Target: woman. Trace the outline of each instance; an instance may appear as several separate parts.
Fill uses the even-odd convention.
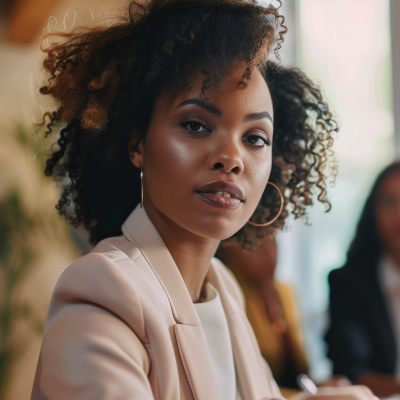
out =
[[[57,126],[61,128],[45,171],[59,180],[63,190],[57,209],[75,225],[83,224],[97,245],[92,252],[73,263],[63,272],[53,292],[31,399],[198,399],[263,399],[281,396],[267,366],[263,361],[253,333],[246,318],[240,290],[225,268],[213,257],[220,240],[234,235],[250,218],[260,224],[280,209],[279,195],[266,195],[264,191],[270,178],[284,190],[286,199],[292,201],[299,215],[310,202],[310,189],[319,188],[319,200],[325,201],[323,168],[332,142],[331,133],[336,127],[326,106],[316,108],[319,127],[297,136],[290,133],[275,136],[274,156],[278,161],[272,168],[273,104],[263,73],[267,55],[282,37],[281,18],[277,9],[239,0],[155,0],[142,4],[132,2],[127,17],[109,27],[82,30],[60,35],[60,41],[48,44],[43,65],[49,79],[40,91],[57,101],[57,110],[46,114],[48,131]],[[360,389],[356,398],[370,399],[370,393]]]
[[[329,356],[333,361],[335,373],[344,374],[354,382],[369,386],[377,396],[384,397],[400,392],[399,360],[400,328],[400,305],[399,301],[400,259],[400,163],[396,162],[381,172],[376,181],[366,202],[358,224],[356,233],[347,255],[347,262],[342,268],[332,271],[329,276],[330,290],[330,309],[331,325],[326,337],[329,348]]]

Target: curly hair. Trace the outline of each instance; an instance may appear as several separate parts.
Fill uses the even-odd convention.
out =
[[[233,236],[244,248],[250,248],[255,237],[261,237],[274,233],[274,228],[283,228],[286,217],[291,213],[298,219],[306,214],[306,207],[312,205],[314,195],[322,203],[326,204],[326,211],[331,210],[331,205],[327,199],[327,180],[333,185],[337,174],[337,163],[332,149],[335,134],[338,130],[338,126],[331,113],[327,104],[324,100],[320,89],[299,68],[285,68],[269,61],[264,71],[264,75],[272,97],[274,112],[273,162],[270,177],[270,181],[274,183],[281,189],[284,199],[284,206],[282,214],[270,228],[264,227],[255,227],[247,224]],[[274,217],[279,212],[280,198],[276,190],[267,185],[253,219],[260,223],[266,222]]]
[[[58,103],[57,111],[44,113],[42,125],[46,136],[63,124],[56,135],[51,154],[46,163],[45,175],[56,177],[61,186],[61,197],[56,207],[74,226],[83,225],[89,231],[93,244],[104,238],[121,234],[121,225],[140,200],[140,171],[131,164],[128,155],[128,144],[132,131],[144,140],[156,100],[167,91],[187,88],[191,75],[200,69],[204,76],[202,93],[215,88],[236,69],[243,68],[243,76],[237,87],[245,88],[255,67],[278,82],[280,74],[270,66],[266,68],[266,59],[272,48],[277,54],[285,32],[284,19],[274,6],[263,7],[254,1],[234,0],[152,0],[145,3],[131,1],[127,14],[111,26],[96,28],[79,28],[72,32],[51,35],[60,39],[41,48],[47,54],[42,65],[48,78],[39,93],[52,96]],[[334,128],[327,106],[321,100],[320,92],[305,78],[302,86],[310,88],[301,100],[310,110],[318,114],[317,126],[285,131],[286,115],[274,117],[282,121],[283,138],[276,137],[274,157],[279,163],[273,167],[272,180],[290,191],[287,198],[295,205],[294,214],[300,216],[310,201],[310,193],[313,185],[320,188],[320,200],[326,201],[323,171],[327,158],[327,152],[332,143],[330,133]],[[274,211],[274,200],[263,196],[261,204],[267,213]],[[295,113],[292,117],[300,125],[304,116],[293,106]],[[287,183],[285,178],[290,172],[283,164],[295,170]],[[277,94],[274,101],[278,103],[285,98]]]

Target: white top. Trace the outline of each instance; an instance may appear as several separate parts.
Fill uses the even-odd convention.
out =
[[[236,382],[236,376],[232,348],[227,321],[220,298],[217,291],[211,284],[206,283],[206,301],[202,303],[196,303],[194,306],[199,317],[205,336],[211,359],[218,390],[221,400],[243,400],[239,388]]]
[[[385,255],[380,262],[380,276],[384,294],[387,300],[389,310],[389,314],[391,318],[396,344],[400,352],[400,269],[389,256]],[[400,357],[397,357],[397,364],[395,374],[396,380],[400,382]]]

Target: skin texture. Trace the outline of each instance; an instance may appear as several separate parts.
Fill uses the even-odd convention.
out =
[[[206,92],[209,103],[221,110],[218,115],[195,104],[180,105],[190,99],[199,99],[205,75],[198,73],[193,77],[190,90],[185,89],[163,95],[156,104],[145,142],[138,145],[134,136],[129,147],[131,162],[138,168],[142,166],[144,174],[144,206],[172,255],[183,277],[193,301],[197,303],[212,258],[221,240],[228,238],[240,229],[250,218],[257,206],[269,178],[272,162],[272,147],[264,141],[272,141],[273,129],[272,121],[267,117],[245,121],[247,115],[266,112],[273,117],[272,101],[267,84],[258,70],[253,71],[252,79],[245,89],[238,89],[237,84],[243,74],[243,70],[237,70],[215,90]],[[196,191],[206,184],[217,180],[237,183],[244,192],[244,200],[237,209],[229,210],[214,207],[199,197]],[[188,119],[194,124],[187,124]]]
[[[400,268],[400,171],[397,171],[389,176],[382,184],[377,194],[376,211],[376,217],[378,229],[381,238],[385,249]]]

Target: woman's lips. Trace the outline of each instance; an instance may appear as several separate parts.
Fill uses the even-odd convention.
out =
[[[242,202],[238,199],[230,197],[226,197],[212,193],[196,192],[198,196],[204,200],[208,203],[216,207],[220,208],[233,210],[239,208]]]
[[[243,191],[237,184],[229,182],[221,181],[214,181],[207,184],[196,190],[196,194],[202,199],[211,205],[215,206],[215,207],[229,210],[233,210],[238,208],[244,200],[245,196]]]

